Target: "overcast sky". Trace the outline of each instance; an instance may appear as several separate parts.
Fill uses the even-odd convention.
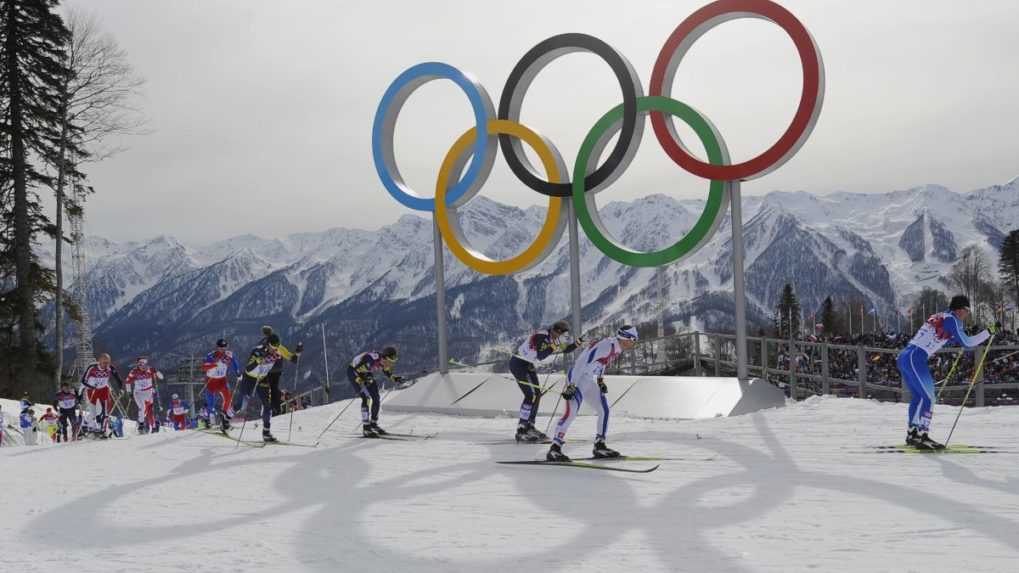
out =
[[[409,212],[390,198],[376,178],[370,151],[371,124],[379,98],[392,80],[407,67],[423,61],[444,61],[478,77],[497,105],[508,72],[528,49],[548,36],[580,31],[602,38],[629,58],[646,88],[656,55],[670,32],[705,0],[552,2],[256,0],[69,0],[65,4],[90,10],[128,53],[135,70],[147,79],[142,102],[152,133],[123,139],[128,151],[87,168],[97,193],[88,203],[87,232],[122,241],[169,234],[190,242],[212,241],[246,233],[271,236],[335,227],[378,228]],[[781,2],[807,26],[823,54],[827,77],[825,104],[813,134],[799,154],[778,171],[743,185],[747,194],[781,190],[880,192],[937,182],[960,192],[1004,182],[1019,174],[1019,1],[932,1],[788,0]],[[742,161],[770,146],[791,120],[802,84],[799,61],[792,43],[777,26],[761,20],[741,20],[718,27],[696,43],[678,70],[673,96],[701,110],[719,127],[735,160]],[[607,65],[591,54],[572,54],[546,67],[526,94],[521,121],[553,140],[570,166],[584,136],[597,118],[620,101],[618,86]],[[397,161],[411,186],[431,196],[439,163],[454,139],[473,124],[469,103],[451,82],[433,82],[418,90],[403,110],[396,132]],[[665,193],[684,198],[703,196],[707,184],[683,172],[664,155],[648,125],[642,145],[629,171],[599,197],[601,202]],[[520,206],[543,203],[542,197],[517,183],[499,156],[484,195]]]

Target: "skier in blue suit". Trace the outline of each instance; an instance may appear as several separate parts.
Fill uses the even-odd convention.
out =
[[[927,319],[904,350],[898,355],[897,365],[904,382],[912,394],[908,412],[908,429],[906,444],[921,449],[943,449],[944,445],[929,438],[928,434],[935,397],[935,385],[928,367],[928,359],[946,344],[954,343],[967,348],[975,347],[987,340],[994,329],[984,331],[972,337],[965,335],[963,322],[970,314],[970,302],[965,295],[957,295],[952,298],[949,310],[936,313]]]

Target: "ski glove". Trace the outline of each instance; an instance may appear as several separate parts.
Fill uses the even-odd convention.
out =
[[[400,383],[404,380],[402,376],[392,376],[390,379],[395,383]]]
[[[996,324],[992,324],[988,325],[987,330],[990,335],[995,335],[997,332],[998,328]]]
[[[576,386],[572,384],[568,384],[561,394],[564,399],[569,400],[573,399],[576,396],[577,390]]]
[[[602,394],[606,394],[607,392],[607,386],[604,381],[603,379],[598,379],[597,382],[599,388]]]

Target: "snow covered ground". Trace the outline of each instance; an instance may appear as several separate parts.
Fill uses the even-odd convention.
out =
[[[727,572],[854,571],[935,572],[1016,571],[1019,556],[1019,454],[907,455],[870,453],[867,446],[900,442],[906,406],[850,399],[814,398],[788,407],[739,417],[684,422],[614,418],[608,444],[628,454],[677,457],[651,474],[629,474],[569,468],[496,465],[494,461],[542,457],[545,446],[489,445],[482,443],[511,437],[514,420],[383,413],[383,425],[392,431],[439,434],[432,439],[403,442],[355,439],[356,406],[348,410],[317,448],[236,446],[224,438],[194,431],[36,448],[0,448],[0,570],[98,572],[258,571],[389,572]],[[1015,448],[1019,408],[984,408],[965,411],[952,442]],[[293,440],[311,442],[343,403],[296,414]],[[567,453],[588,456],[594,418],[581,416],[574,425]],[[943,439],[957,410],[937,407],[933,437]],[[287,417],[274,420],[275,434],[287,437]],[[649,462],[624,462],[634,468]]]

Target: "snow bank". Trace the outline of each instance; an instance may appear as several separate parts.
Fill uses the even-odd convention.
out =
[[[1019,556],[1019,473],[1016,455],[878,455],[870,446],[898,443],[904,437],[905,405],[825,397],[743,416],[685,421],[611,418],[608,444],[628,454],[669,457],[655,473],[635,475],[570,468],[497,465],[496,460],[541,458],[545,446],[512,446],[513,419],[383,413],[382,425],[393,431],[437,436],[408,442],[357,439],[357,403],[347,410],[318,448],[237,446],[225,438],[194,431],[138,436],[128,440],[0,450],[2,518],[0,522],[0,557],[5,571],[68,570],[83,573],[120,571],[369,572],[695,572],[1012,571]],[[1019,408],[966,409],[952,442],[1014,448]],[[310,443],[346,402],[296,413],[292,439]],[[594,420],[582,417],[575,422],[565,451],[572,456],[588,455]],[[934,436],[943,440],[957,409],[940,406],[936,408]],[[273,432],[286,439],[288,417],[273,419]],[[254,438],[259,429],[248,426],[244,434]],[[650,462],[623,462],[637,468]]]

